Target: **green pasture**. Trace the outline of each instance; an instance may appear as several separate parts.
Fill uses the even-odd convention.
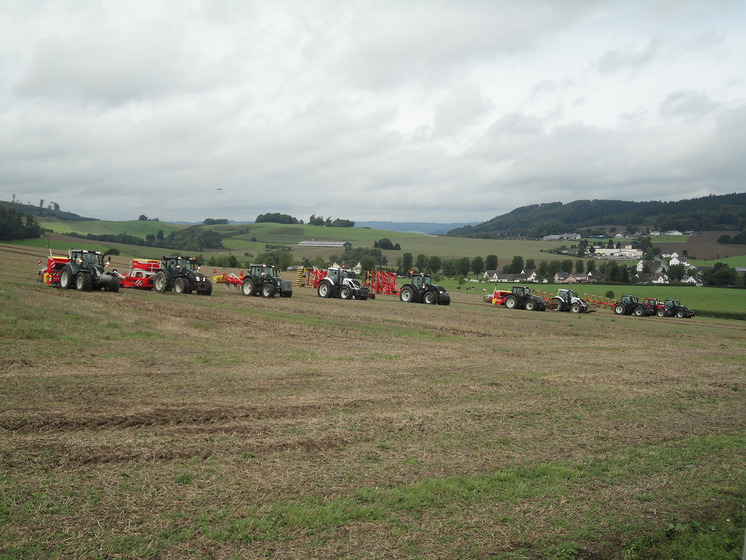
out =
[[[41,227],[60,234],[77,233],[83,235],[89,234],[98,235],[117,235],[123,233],[145,239],[147,234],[156,234],[161,229],[166,236],[173,231],[184,229],[188,226],[155,221],[134,220],[128,221],[112,221],[94,220],[70,222],[66,221],[41,221],[39,223]]]
[[[694,259],[687,261],[694,266],[701,267],[712,267],[717,262],[721,262],[726,264],[733,268],[740,267],[746,268],[746,255],[742,255],[738,256],[734,256],[708,260]]]

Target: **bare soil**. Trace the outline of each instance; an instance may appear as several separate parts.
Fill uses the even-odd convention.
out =
[[[608,310],[586,315],[516,311],[483,304],[479,295],[454,293],[452,306],[407,305],[388,295],[367,301],[321,300],[312,289],[296,287],[292,298],[249,298],[217,284],[211,298],[124,290],[119,293],[64,291],[36,282],[36,263],[44,252],[0,246],[5,265],[0,273],[0,335],[0,526],[0,551],[21,551],[23,557],[296,558],[408,558],[499,557],[520,549],[537,558],[570,534],[588,551],[607,551],[620,523],[637,523],[652,529],[685,512],[723,498],[695,476],[685,497],[677,486],[679,478],[652,465],[638,473],[627,472],[615,485],[574,487],[558,499],[532,495],[507,504],[484,500],[328,524],[318,531],[287,518],[272,531],[255,530],[256,540],[230,531],[249,512],[266,512],[280,504],[334,504],[357,496],[461,477],[489,477],[497,471],[565,462],[577,465],[605,460],[630,449],[688,448],[696,438],[745,433],[744,368],[746,361],[746,324],[733,321],[616,317]],[[744,464],[725,455],[712,460],[743,483]],[[673,470],[697,468],[688,458]]]

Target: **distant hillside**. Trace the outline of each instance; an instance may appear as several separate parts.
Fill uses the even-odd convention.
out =
[[[94,218],[83,217],[71,212],[60,211],[57,207],[47,207],[37,206],[15,202],[5,201],[0,201],[0,205],[13,209],[24,214],[47,218],[54,218],[65,221],[76,221],[97,220]]]
[[[438,234],[445,234],[455,228],[460,228],[469,224],[461,223],[441,223],[419,222],[399,222],[377,221],[360,222],[356,220],[355,227],[366,227],[371,229],[409,233]]]
[[[632,225],[642,229],[673,230],[688,231],[743,230],[746,225],[746,193],[725,194],[672,202],[635,202],[611,200],[580,200],[565,204],[557,202],[524,206],[480,224],[449,230],[448,235],[490,239],[520,237],[538,238],[548,235],[607,227],[611,225],[622,226]]]

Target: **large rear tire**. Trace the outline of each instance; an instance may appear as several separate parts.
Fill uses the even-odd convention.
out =
[[[551,299],[547,305],[547,309],[554,311],[562,311],[564,303],[562,299],[557,297]]]
[[[506,308],[511,309],[516,309],[518,306],[518,301],[516,297],[514,296],[508,296],[505,303]]]
[[[60,273],[59,278],[59,285],[61,289],[71,289],[73,286],[73,276],[68,268],[63,268]]]
[[[162,293],[166,292],[168,287],[168,281],[166,273],[164,271],[160,271],[156,273],[153,283],[154,287],[157,292]]]
[[[407,303],[412,301],[414,296],[414,292],[412,286],[404,286],[400,292],[400,301]]]
[[[331,294],[331,287],[329,283],[325,281],[319,283],[317,291],[319,297],[324,298],[329,298]]]
[[[614,306],[613,310],[615,314],[620,315],[624,315],[626,310],[625,306],[623,304],[619,303]]]
[[[241,288],[242,292],[244,296],[254,296],[254,280],[250,277],[246,277],[243,281]]]

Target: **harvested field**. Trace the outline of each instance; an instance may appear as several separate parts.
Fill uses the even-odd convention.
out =
[[[311,289],[296,288],[292,299],[248,298],[218,285],[210,298],[123,290],[118,293],[64,291],[35,282],[39,250],[0,246],[5,263],[0,284],[0,377],[0,556],[30,558],[626,558],[668,531],[674,536],[705,526],[731,542],[730,552],[742,546],[746,476],[743,451],[746,441],[746,323],[696,318],[685,320],[512,311],[478,303],[457,292],[450,307],[404,304],[387,295],[368,301],[321,300]]]

